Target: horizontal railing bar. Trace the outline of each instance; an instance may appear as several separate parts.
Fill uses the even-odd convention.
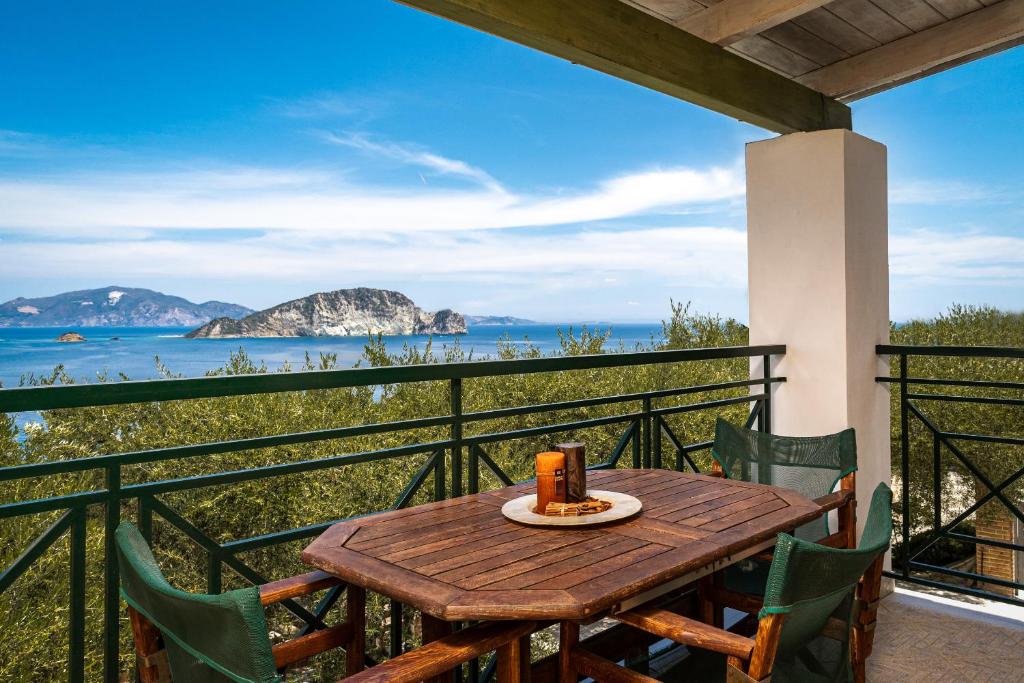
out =
[[[759,394],[751,394],[737,397],[677,406],[655,409],[650,412],[654,415],[666,415],[675,414],[713,408],[722,407],[762,400],[766,398],[766,394],[763,393]]]
[[[221,547],[228,553],[237,554],[316,536],[335,524],[352,520],[370,515],[354,515],[352,516],[281,531],[273,532],[222,543]]]
[[[917,569],[977,581],[1014,589],[1024,589],[1024,583],[1016,582],[987,575],[980,575],[973,572],[968,572],[939,565],[935,565],[916,561],[910,561],[910,567]]]
[[[154,380],[0,389],[0,412],[18,412],[145,402],[221,397],[294,391],[333,389],[452,379],[633,366],[638,365],[714,360],[785,354],[785,345],[750,346],[565,356],[512,360],[495,360],[350,369]]]
[[[627,402],[697,393],[703,393],[765,384],[765,379],[750,379],[670,389],[641,392],[605,397],[600,397],[514,407],[467,413],[463,415],[465,421],[480,421],[538,413],[616,403]],[[769,379],[771,383],[786,382],[785,376]]]
[[[465,436],[461,442],[466,445],[474,445],[519,439],[543,435],[624,422],[635,420],[641,417],[642,413],[619,414],[605,417],[527,428],[497,433],[491,433],[473,436]]]
[[[930,378],[907,377],[905,381],[908,384],[914,384],[944,386],[955,386],[1020,390],[1024,390],[1024,383],[1016,382],[999,381],[977,380],[961,380]],[[897,377],[891,377],[879,376],[874,379],[879,382],[894,383],[898,384],[904,381]]]
[[[989,435],[939,431],[938,435],[947,438],[947,439],[991,443],[995,443],[1005,445],[1024,445],[1024,438],[1016,437],[1004,437]]]
[[[944,536],[970,543],[992,546],[1019,552],[1024,552],[1024,545],[1010,543],[984,537],[974,536],[957,532],[947,532]]]
[[[79,506],[85,506],[104,502],[108,500],[110,493],[106,490],[99,490],[31,500],[0,505],[0,519],[66,509]]]
[[[989,404],[1013,406],[1024,406],[1024,399],[1016,399],[993,397],[983,397],[963,396],[940,394],[916,393],[908,393],[905,397],[909,400],[925,400],[941,402],[957,402],[970,403]]]
[[[980,598],[1016,605],[1024,607],[1024,600],[1014,597],[991,592],[965,586],[951,586],[947,583],[914,576],[905,576],[895,571],[884,571],[883,575],[897,580],[948,591],[954,588],[956,592]]]
[[[919,346],[915,345],[900,345],[884,344],[876,346],[876,353],[880,355],[935,356],[958,357],[1003,358],[1024,358],[1024,348],[1018,347],[974,346],[954,346],[932,345]]]
[[[123,486],[121,490],[127,498],[142,495],[154,495],[181,490],[188,490],[299,473],[389,459],[452,447],[452,441],[436,441],[427,443],[329,457],[211,474]]]
[[[15,581],[70,528],[75,512],[74,510],[68,510],[55,521],[40,535],[34,539],[15,561],[0,574],[0,593],[2,593]],[[10,542],[9,538],[4,542]]]
[[[383,433],[449,425],[454,419],[451,415],[328,429],[206,443],[95,456],[80,459],[52,461],[0,468],[0,481],[18,479],[96,469],[116,464],[128,465],[234,452],[286,445],[290,445]]]

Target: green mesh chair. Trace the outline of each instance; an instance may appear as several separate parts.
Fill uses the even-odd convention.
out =
[[[857,461],[855,434],[852,428],[836,434],[812,437],[789,437],[772,435],[735,426],[720,418],[716,421],[716,430],[712,453],[714,459],[712,475],[788,488],[820,502],[838,486],[846,497],[837,501],[837,530],[830,534],[828,514],[797,528],[793,533],[797,538],[835,547],[853,548],[856,544],[856,523],[854,491]],[[760,596],[764,594],[771,558],[770,553],[760,558],[752,558],[731,566],[702,583],[701,599],[706,621],[722,626],[722,611],[710,605],[707,594],[710,585],[729,591]]]
[[[346,647],[349,674],[359,671],[363,665],[365,596],[362,590],[350,586],[347,590],[348,613],[346,622],[271,646],[264,611],[265,606],[341,584],[339,580],[323,572],[314,572],[266,584],[213,595],[187,593],[174,588],[166,581],[142,535],[132,524],[122,521],[115,534],[123,600],[127,602],[138,659],[139,672],[142,683],[220,683],[231,681],[242,683],[267,683],[283,680],[277,673],[288,665],[338,646]]]
[[[877,589],[871,589],[880,577],[884,554],[889,547],[892,530],[891,506],[892,492],[884,483],[875,490],[861,543],[856,549],[838,549],[809,542],[787,534],[779,534],[764,596],[759,606],[756,636],[752,639],[654,606],[643,606],[612,617],[654,635],[687,645],[690,654],[671,679],[707,681],[761,681],[809,683],[863,680],[864,662],[851,655],[851,642],[855,649],[869,603],[877,601]],[[578,672],[601,671],[601,681],[641,681],[653,679],[622,669],[592,653],[576,649],[569,657]]]

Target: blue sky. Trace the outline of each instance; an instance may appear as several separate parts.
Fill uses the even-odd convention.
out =
[[[0,300],[111,284],[149,287],[199,300],[222,299],[259,308],[320,290],[363,285],[400,289],[425,307],[556,320],[654,320],[666,316],[669,298],[691,301],[699,309],[746,319],[743,145],[771,133],[384,0],[306,2],[134,3],[1,3],[0,11]],[[889,146],[892,315],[897,319],[934,315],[953,302],[990,304],[1020,310],[1024,284],[1024,51],[1019,48],[853,104],[855,130]]]

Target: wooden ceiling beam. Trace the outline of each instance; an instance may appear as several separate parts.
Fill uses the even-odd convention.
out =
[[[826,4],[829,0],[724,0],[674,23],[686,31],[708,42],[724,45],[730,45],[745,38],[776,26]]]
[[[865,52],[805,74],[796,80],[824,94],[845,101],[851,101],[1011,47],[1024,41],[1024,0],[1003,0],[997,3]]]
[[[847,106],[657,18],[617,0],[397,0],[402,3],[600,71],[779,133],[851,127],[851,112]]]

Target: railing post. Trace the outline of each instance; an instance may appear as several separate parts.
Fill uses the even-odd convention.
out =
[[[138,497],[138,511],[137,522],[140,533],[148,545],[152,546],[152,509],[149,504],[147,495]]]
[[[390,616],[389,631],[390,638],[389,651],[389,656],[393,658],[402,654],[404,649],[403,634],[403,604],[395,600],[390,600],[389,605]]]
[[[651,468],[654,466],[652,448],[652,429],[651,400],[649,397],[645,397],[642,402],[642,411],[643,415],[641,424],[642,428],[643,468]]]
[[[641,443],[642,419],[638,419],[633,422],[632,427],[631,443],[632,449],[632,462],[633,468],[638,469],[643,467]]]
[[[107,683],[119,683],[119,617],[120,613],[119,576],[116,551],[115,532],[120,520],[121,472],[119,462],[106,467],[106,479],[107,495],[105,515],[104,560],[104,647],[104,673],[103,680]]]
[[[903,564],[902,571],[904,578],[909,578],[910,570],[910,492],[909,481],[910,473],[909,450],[909,415],[907,393],[908,357],[906,353],[900,353],[900,385],[901,459],[902,531],[903,541],[902,548]]]
[[[941,443],[939,435],[933,432],[933,503],[934,525],[934,532],[937,533],[942,526],[942,474],[941,451]]]
[[[451,428],[451,439],[454,443],[452,447],[452,497],[458,497],[462,495],[462,444],[463,430],[462,415],[463,411],[462,398],[462,378],[453,378],[450,382],[450,408],[453,421]]]
[[[220,594],[222,590],[222,565],[219,555],[211,550],[207,554],[207,593],[213,595]]]
[[[760,431],[767,433],[771,433],[772,429],[771,411],[772,397],[771,355],[763,355],[763,379],[764,377],[763,391],[765,398],[762,405],[761,420],[759,420]]]
[[[651,434],[653,441],[653,457],[654,467],[659,468],[663,467],[662,444],[661,415],[654,415],[651,419]]]
[[[467,452],[468,458],[468,485],[467,492],[471,494],[479,493],[479,458],[478,447],[475,445],[470,445]]]
[[[86,584],[86,512],[84,507],[74,508],[70,540],[69,641],[69,682],[74,683],[82,683],[85,678],[85,616]]]

